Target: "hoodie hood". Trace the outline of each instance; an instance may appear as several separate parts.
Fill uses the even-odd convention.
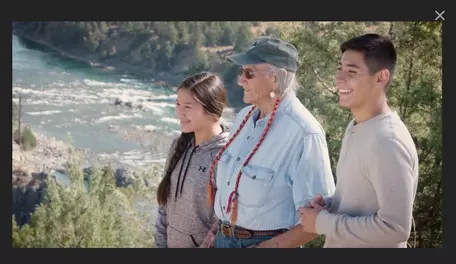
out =
[[[221,124],[222,129],[222,133],[219,134],[208,140],[203,142],[197,146],[199,151],[211,151],[215,149],[220,149],[228,142],[229,134],[229,130],[226,126],[222,125]],[[191,142],[191,147],[194,147],[194,138]]]

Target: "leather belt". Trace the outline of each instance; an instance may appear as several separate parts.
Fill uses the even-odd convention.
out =
[[[234,227],[229,224],[219,221],[219,228],[220,232],[224,234],[226,236],[235,237],[239,239],[247,239],[253,237],[275,236],[284,233],[289,230],[285,229],[271,230],[254,230],[246,229],[241,227],[235,226]]]

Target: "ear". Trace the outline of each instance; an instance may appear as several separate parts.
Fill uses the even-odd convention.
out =
[[[281,69],[280,72],[281,76],[282,74],[282,79],[285,80],[287,76],[288,73],[287,72],[285,69]]]
[[[377,73],[377,77],[376,82],[377,86],[381,87],[385,87],[388,82],[390,78],[390,74],[389,70],[385,69],[383,69]]]
[[[288,74],[286,70],[282,69],[279,72],[281,79],[282,80],[284,81],[286,78],[287,74]],[[274,75],[274,81],[277,87],[278,84],[279,86],[278,82],[278,78],[277,75]]]

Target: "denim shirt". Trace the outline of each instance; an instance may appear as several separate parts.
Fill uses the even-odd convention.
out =
[[[242,164],[259,140],[268,120],[270,115],[254,122],[254,118],[259,115],[259,109],[255,109],[244,127],[233,142],[223,153],[218,163],[215,178],[215,182],[217,189],[214,204],[214,209],[217,217],[223,221],[229,221],[230,215],[226,213],[229,195],[234,190],[237,174],[241,168],[242,173],[238,189],[238,213],[236,225],[245,228],[253,230],[272,230],[292,227],[299,223],[299,208],[306,205],[318,192],[326,198],[334,193],[335,187],[324,130],[312,114],[303,106],[294,93],[290,93],[283,98],[279,106],[274,120],[263,142],[248,164],[242,168]],[[248,106],[240,111],[236,117],[230,130],[231,138],[252,106]]]

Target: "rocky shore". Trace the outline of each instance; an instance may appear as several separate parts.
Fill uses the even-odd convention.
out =
[[[127,166],[123,166],[115,160],[108,161],[87,149],[76,149],[70,150],[69,144],[54,138],[50,138],[40,134],[34,133],[37,140],[37,145],[34,149],[26,151],[21,149],[17,143],[12,141],[12,200],[13,213],[18,224],[22,225],[30,222],[30,214],[34,212],[36,205],[42,202],[44,197],[45,181],[49,173],[55,175],[55,173],[65,174],[65,164],[70,161],[70,155],[80,155],[81,161],[90,160],[99,165],[114,164],[116,183],[118,187],[125,186],[135,180],[140,172],[139,168],[134,168]],[[159,177],[144,178],[146,186],[158,186],[160,179]],[[155,210],[157,206],[148,204],[140,204],[140,210]],[[164,136],[153,141],[157,143],[165,144],[167,138],[169,137]],[[90,167],[84,168],[84,172],[90,171]],[[141,135],[141,130],[136,133]],[[55,178],[58,182],[60,179]],[[142,133],[149,133],[144,131]]]
[[[13,170],[19,167],[26,171],[35,172],[41,172],[57,170],[62,170],[69,159],[70,155],[70,149],[67,143],[35,133],[34,133],[37,140],[37,145],[33,150],[27,151],[21,150],[18,144],[13,141],[12,156],[13,166]],[[77,149],[75,150],[78,154],[82,154],[82,157],[86,157],[93,154],[87,149]]]

